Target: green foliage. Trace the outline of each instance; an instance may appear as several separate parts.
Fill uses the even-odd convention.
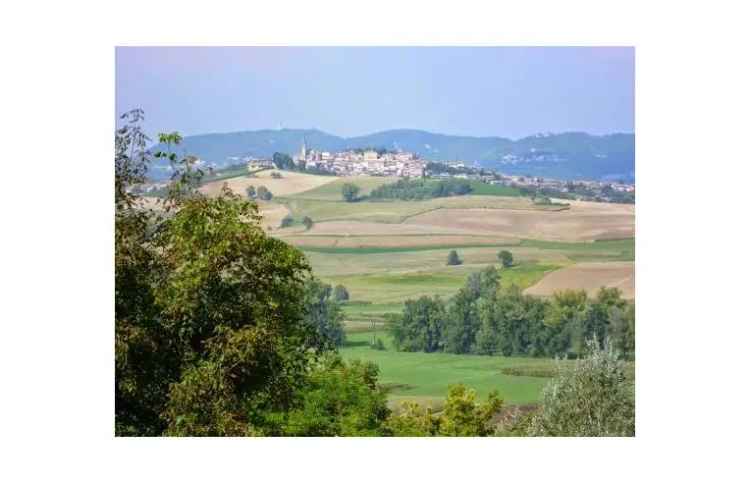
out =
[[[495,431],[490,423],[492,418],[502,407],[502,402],[495,391],[489,395],[487,402],[480,404],[476,404],[476,392],[461,385],[457,385],[451,388],[440,416],[438,434],[442,436],[489,436]]]
[[[372,190],[369,196],[370,199],[389,199],[412,200],[422,200],[441,197],[466,195],[473,191],[471,185],[468,181],[454,178],[443,180],[433,180],[400,178],[397,182],[382,185]]]
[[[311,229],[314,223],[312,219],[308,216],[304,216],[302,220],[302,222],[306,229],[309,230]]]
[[[449,253],[447,261],[447,265],[452,266],[459,265],[463,262],[459,259],[459,257],[457,253],[456,250],[451,250]]]
[[[499,273],[493,265],[480,271],[470,274],[464,284],[446,305],[441,305],[439,321],[431,324],[432,333],[438,330],[440,342],[425,344],[425,332],[413,328],[423,327],[426,313],[404,308],[403,314],[391,317],[393,332],[397,346],[403,350],[432,352],[438,350],[458,354],[551,356],[574,358],[583,354],[585,341],[591,338],[601,345],[608,336],[624,358],[633,359],[635,351],[634,306],[621,298],[619,290],[612,288],[602,288],[594,299],[589,299],[584,291],[560,291],[549,300],[526,295],[514,284],[501,290]],[[502,273],[512,273],[514,268]]]
[[[504,268],[508,268],[512,266],[513,264],[513,257],[511,252],[507,250],[501,250],[498,254],[498,258]]]
[[[345,363],[337,356],[330,355],[309,374],[291,409],[287,412],[277,415],[275,424],[278,429],[268,431],[268,433],[289,436],[378,436],[383,434],[383,424],[390,413],[386,404],[386,393],[377,385],[378,367],[372,363],[356,361]]]
[[[609,334],[612,345],[615,350],[622,354],[625,359],[632,360],[635,358],[635,304],[628,304],[625,308],[617,307],[612,307],[609,312],[610,324]]]
[[[305,317],[309,325],[316,329],[316,337],[310,344],[323,350],[331,350],[344,344],[345,335],[342,323],[343,315],[339,304],[332,295],[331,285],[323,283],[319,279],[312,277],[306,281],[304,297],[305,311]]]
[[[284,153],[275,152],[272,156],[272,160],[276,167],[277,168],[283,170],[292,170],[295,168],[294,163],[291,157]]]
[[[392,436],[403,437],[425,437],[437,435],[439,427],[439,419],[433,415],[431,409],[412,401],[404,401],[397,412],[391,414],[385,424],[386,431]]]
[[[471,273],[467,279],[465,284],[451,300],[444,330],[444,350],[453,353],[471,353],[476,351],[476,339],[481,325],[480,308],[482,312],[482,316],[486,318],[488,310],[492,311],[492,302],[496,299],[496,295],[500,285],[500,276],[494,266],[489,266],[479,272]]]
[[[344,201],[348,202],[352,202],[357,201],[360,189],[357,185],[350,183],[345,183],[342,187],[342,197]]]
[[[259,186],[257,189],[257,195],[258,199],[265,201],[269,201],[271,200],[273,196],[271,192],[264,186]]]
[[[386,350],[386,348],[385,344],[381,338],[377,338],[371,345],[371,349],[382,351]]]
[[[281,179],[282,177],[281,173],[277,172],[278,171],[274,171],[270,173],[271,178],[277,179]]]
[[[406,300],[403,314],[392,316],[390,327],[394,340],[394,344],[399,350],[432,352],[442,350],[442,334],[446,316],[444,304],[438,297],[430,298],[424,296],[416,300]]]
[[[531,436],[635,436],[635,409],[633,389],[625,377],[624,363],[619,360],[615,351],[606,344],[603,350],[596,341],[589,341],[586,346],[589,354],[586,358],[578,360],[570,371],[561,369],[557,378],[548,384],[543,393],[542,410],[533,417],[529,431]]]
[[[165,154],[177,168],[165,205],[169,210],[167,217],[137,208],[127,188],[140,180],[150,160],[139,124],[143,114],[136,111],[116,134],[115,171],[115,423],[117,435],[232,435],[253,434],[252,412],[288,407],[318,349],[318,331],[305,319],[303,284],[310,268],[300,251],[266,235],[258,225],[257,205],[225,190],[216,198],[207,198],[191,188],[199,172],[192,171],[190,161],[181,162],[169,153]],[[172,134],[160,138],[168,144],[178,142],[179,136]]]
[[[386,422],[387,431],[394,436],[489,436],[494,434],[495,429],[491,422],[493,417],[502,407],[502,402],[494,392],[489,395],[488,400],[484,403],[476,403],[476,392],[466,388],[463,384],[451,386],[441,413],[437,416],[429,409],[412,402],[403,403],[399,412],[391,415]]]
[[[256,190],[254,186],[252,185],[251,185],[246,188],[246,194],[248,199],[255,199],[256,195]]]
[[[334,287],[334,299],[338,302],[344,302],[349,300],[350,296],[345,286],[339,284]]]

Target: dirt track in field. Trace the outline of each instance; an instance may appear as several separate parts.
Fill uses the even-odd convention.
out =
[[[542,296],[549,296],[558,291],[568,289],[582,289],[592,296],[603,286],[610,287],[616,287],[622,291],[623,298],[630,299],[635,298],[635,278],[633,262],[605,262],[597,263],[591,262],[578,264],[555,271],[547,275],[535,285],[525,290],[526,294]]]

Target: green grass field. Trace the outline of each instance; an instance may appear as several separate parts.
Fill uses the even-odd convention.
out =
[[[593,242],[586,242],[572,243],[534,240],[522,240],[518,246],[526,248],[536,248],[541,250],[554,251],[561,253],[571,260],[576,262],[593,261],[635,261],[635,239],[633,238],[618,240],[600,240]]]
[[[403,400],[413,400],[439,408],[448,391],[450,385],[461,383],[475,390],[483,398],[496,389],[507,404],[520,404],[537,402],[543,387],[549,379],[545,377],[517,376],[502,373],[510,368],[538,368],[550,374],[554,369],[554,361],[550,359],[533,359],[529,358],[447,354],[441,353],[401,352],[395,351],[385,329],[374,333],[386,343],[387,350],[379,351],[368,347],[374,332],[365,331],[347,334],[347,345],[339,351],[346,360],[357,359],[371,361],[380,367],[380,383],[390,388],[389,401],[396,403]]]
[[[474,195],[502,196],[515,197],[519,197],[523,196],[519,188],[499,185],[493,185],[479,181],[473,180],[468,183],[471,185],[472,190],[471,194]]]

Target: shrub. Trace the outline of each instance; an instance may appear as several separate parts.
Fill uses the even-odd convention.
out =
[[[357,200],[360,189],[359,187],[351,183],[345,183],[342,187],[342,198],[347,202],[353,202]]]
[[[307,230],[311,229],[313,225],[313,221],[309,216],[305,216],[302,221],[303,225],[305,226]]]
[[[338,302],[348,301],[350,297],[348,291],[343,285],[339,284],[334,289],[333,295],[335,300]]]
[[[246,193],[248,198],[251,199],[255,199],[256,195],[256,190],[254,186],[252,185],[251,185],[246,188]]]
[[[460,265],[462,262],[459,258],[458,254],[457,254],[456,250],[451,250],[449,253],[447,261],[447,265],[452,266],[456,265]]]
[[[282,177],[281,173],[275,171],[270,174],[271,178],[277,179],[281,179]]]
[[[399,413],[392,413],[385,424],[386,430],[394,436],[488,436],[493,434],[495,429],[492,423],[493,416],[502,408],[502,402],[494,392],[489,395],[488,400],[484,403],[476,403],[476,392],[460,384],[450,387],[448,396],[445,401],[443,409],[439,416],[434,415],[431,409],[423,407],[413,402],[402,403]]]
[[[283,218],[282,219],[280,223],[280,227],[283,228],[291,226],[293,223],[293,218],[288,215]]]
[[[386,346],[381,338],[377,338],[374,343],[371,344],[371,348],[375,350],[383,351],[386,350]]]
[[[264,186],[259,186],[257,189],[257,197],[262,200],[266,201],[270,201],[271,200],[273,196],[271,192]]]
[[[588,356],[575,362],[574,368],[567,370],[560,368],[558,376],[545,387],[542,397],[542,408],[534,417],[530,426],[529,434],[533,436],[635,436],[635,409],[633,389],[631,383],[627,381],[624,364],[607,342],[602,350],[595,341],[589,340],[586,346],[589,352]]]
[[[498,258],[500,261],[503,267],[506,268],[511,267],[513,263],[513,258],[512,253],[506,250],[503,250],[498,253]]]
[[[281,435],[288,436],[378,436],[382,434],[382,426],[389,414],[385,391],[377,385],[378,367],[372,362],[353,361],[348,363],[333,354],[311,373],[304,385],[293,408],[285,414],[281,413],[274,419],[281,420]]]

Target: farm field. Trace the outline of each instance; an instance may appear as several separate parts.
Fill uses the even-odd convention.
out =
[[[385,177],[362,176],[345,178],[281,171],[282,179],[271,178],[271,169],[251,177],[241,176],[208,183],[200,188],[206,194],[217,194],[224,183],[241,196],[249,185],[265,185],[275,196],[270,202],[259,202],[263,227],[275,236],[303,250],[317,276],[327,283],[345,285],[352,301],[343,307],[349,327],[383,321],[384,314],[401,312],[405,300],[425,295],[451,296],[463,285],[468,274],[491,264],[498,266],[497,251],[504,249],[511,251],[515,262],[512,268],[501,271],[503,285],[515,284],[529,293],[545,296],[563,288],[582,288],[593,293],[602,285],[620,287],[629,298],[634,294],[632,271],[634,256],[634,205],[570,201],[568,205],[537,205],[514,190],[476,183],[475,194],[417,201],[402,200],[345,202],[341,197],[341,186],[352,182],[361,188],[360,195],[365,196],[377,187],[396,179]],[[456,249],[463,263],[458,266],[446,266],[447,253]],[[278,228],[284,216],[292,216],[295,221],[289,228]],[[309,230],[300,222],[305,215],[315,222]]]
[[[450,385],[462,383],[477,391],[478,395],[484,399],[492,390],[497,390],[506,404],[524,404],[538,402],[542,389],[550,379],[539,375],[552,376],[556,368],[556,361],[552,359],[451,354],[444,353],[402,352],[394,351],[390,337],[385,330],[372,331],[348,332],[346,346],[339,350],[341,354],[347,360],[357,359],[375,362],[380,368],[380,382],[389,388],[389,401],[393,406],[404,400],[414,400],[439,410]],[[380,351],[370,348],[369,344],[374,336],[383,340],[387,350]],[[634,363],[628,363],[629,377],[634,378]],[[561,364],[571,364],[567,360]]]
[[[575,267],[578,259],[593,259],[605,262],[622,263],[618,260],[633,260],[634,239],[578,243],[543,242],[524,240],[511,245],[475,246],[448,245],[439,247],[428,246],[399,248],[389,247],[352,248],[341,247],[303,248],[317,276],[332,285],[343,284],[349,291],[353,303],[343,306],[348,321],[382,320],[385,313],[401,312],[403,301],[423,295],[451,296],[463,285],[468,274],[492,264],[497,266],[497,251],[507,249],[513,253],[515,262],[513,267],[500,270],[502,284],[506,286],[513,284],[523,289],[530,287],[564,267]],[[457,266],[446,266],[445,262],[449,249],[456,249],[464,264]]]
[[[253,184],[256,188],[261,185],[265,186],[272,192],[274,196],[285,196],[309,190],[337,180],[337,178],[330,176],[321,176],[290,171],[274,170],[264,170],[256,174],[252,177],[246,175],[209,182],[200,187],[200,191],[208,195],[216,195],[220,193],[222,186],[226,183],[229,188],[237,194],[244,196],[246,188]],[[283,178],[277,179],[271,177],[271,172],[280,172]]]
[[[551,296],[556,290],[567,289],[583,289],[590,295],[594,295],[601,286],[614,287],[620,289],[624,298],[631,299],[635,298],[634,262],[611,262],[607,263],[595,262],[586,262],[578,264],[550,273],[534,285],[524,291],[528,294],[542,296]]]
[[[389,335],[383,330],[375,332],[363,332],[347,333],[347,345],[340,350],[341,355],[348,360],[357,359],[375,362],[380,369],[380,383],[390,388],[388,401],[394,405],[403,400],[414,400],[432,407],[438,410],[451,384],[463,383],[476,391],[480,397],[485,398],[493,390],[497,390],[507,404],[521,404],[537,402],[543,387],[549,379],[545,377],[519,376],[504,374],[502,370],[514,367],[518,369],[537,368],[552,372],[555,360],[512,357],[465,355],[441,353],[401,352],[393,350]],[[379,351],[369,347],[373,334],[385,342],[387,350]]]
[[[341,186],[349,181],[360,186],[362,195],[393,179],[378,177],[339,178],[282,171],[282,179],[270,178],[270,169],[252,177],[240,176],[207,183],[200,190],[214,196],[225,182],[234,191],[243,196],[248,185],[265,185],[274,195],[273,201],[258,201],[262,227],[274,236],[300,248],[306,254],[315,275],[330,285],[344,284],[351,298],[343,307],[347,344],[340,351],[344,358],[370,360],[380,367],[380,381],[389,388],[389,402],[393,407],[403,400],[413,400],[439,409],[451,384],[462,383],[476,390],[482,398],[496,389],[508,405],[536,403],[545,384],[554,371],[555,360],[536,358],[396,352],[385,329],[387,314],[401,313],[405,300],[436,295],[446,299],[462,288],[468,275],[492,264],[500,269],[502,286],[516,285],[528,293],[546,297],[563,288],[582,288],[592,294],[602,285],[619,287],[626,298],[634,298],[634,206],[571,201],[569,206],[537,205],[515,193],[480,191],[473,195],[417,201],[364,201],[348,203],[341,200]],[[501,270],[496,253],[501,250],[512,251],[514,266]],[[388,350],[378,351],[368,346],[374,334],[385,342]],[[448,251],[457,250],[462,265],[446,266]],[[278,228],[284,216],[292,216],[296,222],[288,228]],[[308,230],[300,223],[303,216],[310,216],[315,224]]]
[[[344,184],[351,183],[357,185],[360,189],[359,196],[367,196],[372,190],[384,184],[395,182],[398,178],[392,177],[360,176],[355,177],[334,177],[332,182],[324,184],[318,187],[292,195],[291,197],[295,199],[313,200],[320,201],[341,201],[342,188]]]
[[[345,220],[350,221],[364,221],[380,223],[394,223],[401,224],[406,223],[409,219],[418,215],[441,209],[469,209],[473,208],[544,211],[561,211],[567,208],[557,205],[536,205],[526,198],[512,197],[470,195],[440,198],[417,201],[404,201],[400,200],[344,202],[340,197],[335,201],[302,198],[303,194],[296,197],[285,197],[277,201],[287,204],[294,217],[310,216],[316,223]]]

